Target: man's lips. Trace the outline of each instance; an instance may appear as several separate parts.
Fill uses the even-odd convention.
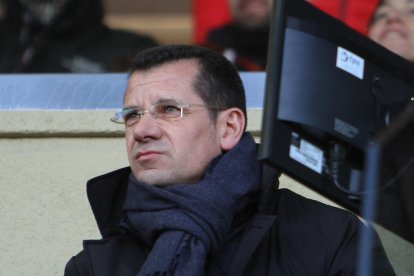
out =
[[[142,151],[137,153],[139,154],[136,154],[135,159],[138,160],[148,159],[154,157],[156,155],[158,155],[162,153],[159,151],[149,150],[147,151]]]

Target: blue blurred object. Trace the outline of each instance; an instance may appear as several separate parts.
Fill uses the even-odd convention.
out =
[[[124,73],[106,73],[104,74],[10,74],[0,75],[0,110],[38,110],[71,109],[79,110],[102,109],[118,109],[122,107],[123,100],[123,96],[127,83],[128,75]],[[248,73],[240,73],[245,86],[246,92],[247,108],[262,108],[264,95],[265,73]]]

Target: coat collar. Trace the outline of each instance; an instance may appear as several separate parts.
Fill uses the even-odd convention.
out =
[[[122,208],[124,203],[128,184],[128,179],[131,172],[130,167],[125,167],[91,179],[87,183],[87,195],[100,232],[103,238],[109,237],[119,233],[118,225],[124,215]],[[262,185],[258,212],[264,214],[273,214],[278,201],[277,199],[278,179],[280,173],[268,165],[263,164]]]
[[[87,195],[95,218],[102,236],[105,238],[113,235],[119,233],[118,224],[123,216],[124,215],[122,209],[126,194],[128,182],[128,178],[131,172],[131,170],[128,166],[94,178],[87,182]]]

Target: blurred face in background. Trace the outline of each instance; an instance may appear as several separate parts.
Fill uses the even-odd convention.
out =
[[[229,0],[229,4],[234,21],[235,21],[246,27],[251,28],[255,28],[263,26],[268,24],[270,16],[273,0]]]
[[[414,63],[414,0],[386,0],[383,4],[378,7],[375,13],[368,32],[369,37],[378,43],[397,54]]]

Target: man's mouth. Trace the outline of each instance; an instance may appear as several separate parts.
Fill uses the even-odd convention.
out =
[[[161,154],[161,152],[160,151],[148,150],[149,151],[144,151],[138,152],[138,153],[135,158],[137,160],[143,160],[150,159]]]

